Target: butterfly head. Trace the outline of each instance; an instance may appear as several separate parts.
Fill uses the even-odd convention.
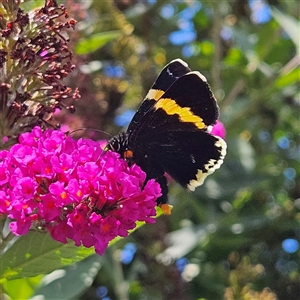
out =
[[[116,152],[120,154],[122,158],[123,158],[130,164],[132,164],[133,160],[133,151],[128,148],[128,134],[125,132],[121,132],[121,133],[115,136],[111,139],[109,140],[107,146],[106,144],[105,150],[111,150]]]

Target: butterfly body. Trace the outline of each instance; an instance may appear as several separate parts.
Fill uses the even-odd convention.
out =
[[[204,76],[198,72],[192,72],[183,60],[177,59],[168,64],[161,72],[130,123],[126,132],[121,133],[108,142],[107,149],[118,152],[129,164],[136,163],[147,173],[147,179],[154,178],[161,186],[163,195],[157,202],[161,204],[167,203],[167,195],[168,191],[165,173],[167,173],[182,186],[193,191],[197,186],[201,185],[206,177],[220,167],[226,153],[226,143],[219,137],[210,134],[209,130],[219,117],[219,109],[215,98]]]

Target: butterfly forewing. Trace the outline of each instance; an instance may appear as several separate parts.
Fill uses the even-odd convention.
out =
[[[161,72],[152,86],[138,110],[134,116],[128,128],[127,132],[130,133],[136,126],[147,112],[165,92],[176,80],[191,71],[186,63],[180,59],[172,60],[168,65],[167,64]]]
[[[175,81],[167,90],[151,107],[138,122],[133,127],[130,123],[128,134],[129,134],[129,141],[136,145],[146,141],[151,142],[156,141],[152,138],[162,131],[165,138],[169,131],[190,131],[207,130],[207,127],[214,124],[219,116],[217,103],[206,81],[205,77],[198,72],[189,72]]]
[[[181,59],[177,59],[172,61],[167,65],[166,65],[159,75],[151,88],[145,98],[146,99],[151,99],[158,100],[169,87],[178,79],[191,71],[187,64],[183,61]]]

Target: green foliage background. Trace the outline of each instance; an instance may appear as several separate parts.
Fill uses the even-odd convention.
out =
[[[69,14],[79,21],[76,32],[69,33],[78,69],[69,82],[79,87],[82,98],[77,104],[77,113],[73,115],[60,114],[57,119],[74,130],[80,127],[97,128],[112,135],[123,129],[115,125],[114,118],[129,109],[136,109],[157,75],[166,63],[178,57],[186,60],[192,70],[198,70],[206,76],[219,103],[221,114],[220,118],[227,130],[228,153],[221,169],[207,179],[205,184],[193,193],[188,193],[176,184],[171,182],[170,203],[174,206],[172,215],[158,218],[156,224],[141,227],[127,239],[119,241],[110,247],[103,257],[93,256],[63,270],[63,275],[46,276],[41,287],[35,290],[41,277],[14,280],[6,282],[5,290],[14,299],[29,298],[32,293],[44,295],[45,299],[106,299],[97,297],[96,293],[99,286],[106,286],[109,299],[277,299],[300,299],[300,250],[289,254],[282,246],[282,242],[289,238],[300,242],[300,203],[299,106],[299,1],[270,0],[271,19],[264,23],[255,23],[251,17],[251,10],[248,1],[142,1],[105,0],[101,1],[64,2],[69,8]],[[197,3],[200,7],[189,19],[196,33],[196,39],[186,44],[175,45],[170,42],[169,35],[184,25],[183,12]],[[191,277],[191,281],[184,280],[174,261],[183,257],[199,268],[199,274]],[[127,242],[135,243],[137,250],[132,262],[128,265],[122,264],[120,257],[122,249]],[[121,66],[124,70],[124,76],[107,76],[107,66]],[[108,139],[107,134],[88,131],[79,133],[98,139]],[[26,292],[16,295],[16,280],[21,280]],[[173,14],[167,18],[162,16],[162,10],[167,6],[173,10]],[[193,53],[185,58],[182,51],[187,45]],[[28,1],[24,7],[33,7],[42,1]],[[223,39],[221,33],[225,27],[231,38]]]

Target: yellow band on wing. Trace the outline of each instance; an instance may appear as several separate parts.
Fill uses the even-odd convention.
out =
[[[187,107],[182,107],[177,104],[175,100],[168,98],[162,98],[157,102],[155,103],[154,107],[157,109],[161,108],[162,109],[169,115],[173,115],[177,114],[178,115],[181,122],[189,122],[194,124],[197,128],[202,129],[206,128],[206,126],[204,123],[202,118],[196,115]]]

